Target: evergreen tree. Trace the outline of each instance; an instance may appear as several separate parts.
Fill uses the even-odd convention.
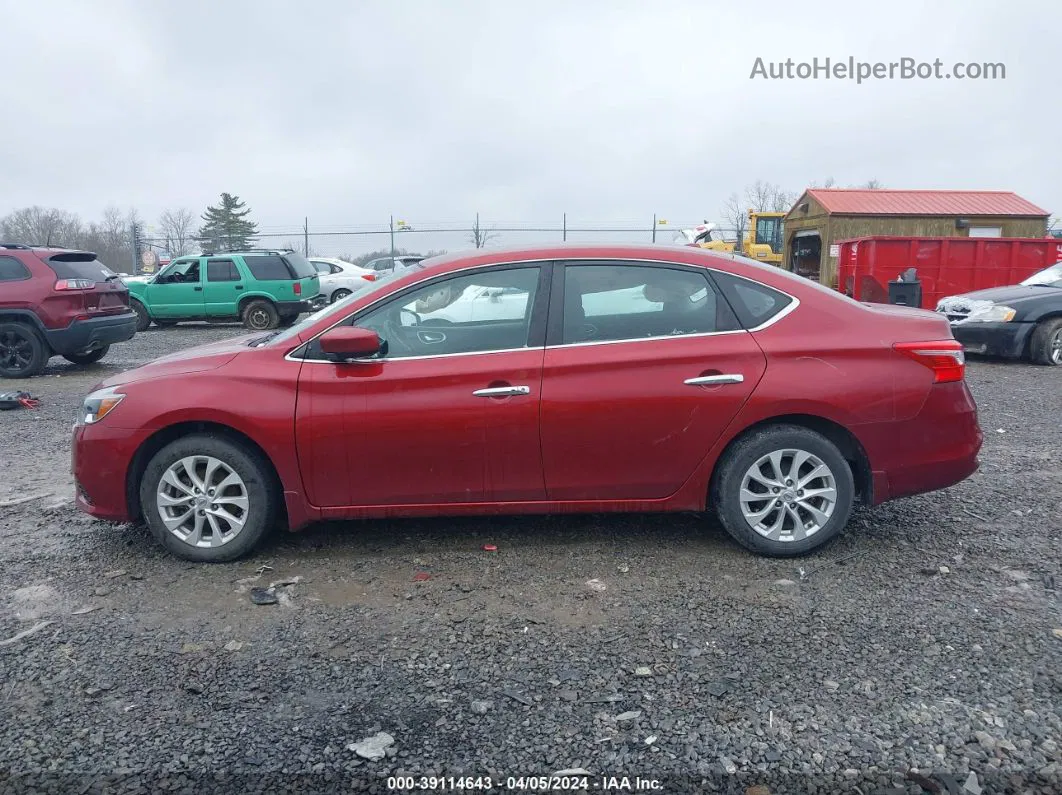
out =
[[[199,239],[204,249],[215,251],[229,251],[250,248],[258,231],[257,224],[247,218],[251,211],[237,196],[223,192],[220,197],[220,204],[216,206],[209,206],[201,217],[204,222],[198,233]]]

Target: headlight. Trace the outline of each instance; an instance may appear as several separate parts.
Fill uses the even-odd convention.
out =
[[[1016,312],[1013,308],[1002,305],[992,305],[975,309],[970,313],[966,319],[969,322],[1010,322],[1015,316]]]
[[[114,387],[98,390],[85,398],[77,422],[84,425],[97,423],[114,410],[125,397],[125,395],[117,392]]]

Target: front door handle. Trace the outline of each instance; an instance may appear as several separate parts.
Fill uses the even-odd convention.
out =
[[[695,386],[712,385],[742,383],[744,379],[743,374],[715,374],[686,379],[683,384]]]
[[[473,395],[479,397],[505,397],[512,396],[529,395],[531,390],[529,386],[506,386],[504,387],[495,387],[482,389],[474,391]]]
[[[243,285],[235,285],[235,288],[233,289],[240,290],[244,289]]]

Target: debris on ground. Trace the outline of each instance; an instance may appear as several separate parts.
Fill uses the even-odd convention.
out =
[[[644,740],[645,745],[651,745],[655,743],[658,739],[657,735],[651,735]]]
[[[502,691],[502,694],[511,699],[525,706],[532,706],[533,702],[525,697],[511,690]]]
[[[55,622],[49,621],[40,621],[31,628],[22,631],[0,642],[0,647],[10,645],[22,639],[31,636]]]
[[[224,650],[231,652],[239,651],[244,645],[244,643],[236,640],[231,640],[224,646]]]
[[[490,700],[473,700],[471,703],[471,711],[475,714],[486,714],[492,707],[493,709],[494,702]]]
[[[10,410],[20,408],[36,409],[39,405],[39,399],[34,397],[26,392],[10,392],[0,394],[0,410]]]
[[[595,578],[587,581],[585,584],[588,589],[594,592],[604,592],[607,588],[606,584]]]
[[[270,605],[277,604],[279,600],[273,588],[259,588],[252,588],[250,592],[250,599],[253,604],[258,605]]]
[[[653,673],[651,668],[647,666],[637,666],[634,671],[634,675],[638,677],[650,677]]]
[[[394,745],[395,741],[391,735],[385,732],[380,732],[370,737],[355,743],[348,744],[347,749],[353,751],[359,756],[363,758],[375,761],[385,757],[387,753],[387,749]]]
[[[102,605],[96,604],[90,604],[79,608],[72,611],[70,615],[82,615],[90,613],[102,608]]]
[[[498,552],[498,547],[493,544],[485,544],[481,547],[483,551],[490,552]]]
[[[1056,638],[1062,640],[1062,628],[1056,628],[1052,630],[1052,635]]]
[[[122,569],[118,569],[107,572],[102,576],[107,579],[114,579],[123,576],[127,574],[126,570]]]
[[[0,501],[0,507],[14,507],[51,496],[52,492],[44,492],[42,493],[36,493],[19,497],[10,498]]]
[[[622,563],[617,566],[617,571],[621,573],[629,573],[630,569],[629,565],[625,563]]]
[[[634,710],[632,711],[627,711],[616,716],[614,720],[617,722],[633,721],[640,717],[642,713],[640,710]]]
[[[428,581],[432,579],[432,575],[427,572],[417,572],[413,577],[413,582],[424,582]]]

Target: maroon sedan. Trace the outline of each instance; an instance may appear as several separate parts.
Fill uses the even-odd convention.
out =
[[[379,281],[283,331],[241,337],[171,355],[106,381],[86,399],[75,433],[74,462],[80,508],[99,518],[122,522],[142,518],[171,553],[197,561],[231,561],[255,548],[279,515],[295,530],[315,521],[375,517],[520,513],[702,511],[711,506],[733,539],[759,553],[789,557],[815,549],[843,531],[855,503],[871,504],[954,485],[975,471],[982,441],[974,401],[964,381],[964,355],[943,315],[899,307],[861,304],[809,281],[747,259],[684,247],[562,245],[432,258]]]

